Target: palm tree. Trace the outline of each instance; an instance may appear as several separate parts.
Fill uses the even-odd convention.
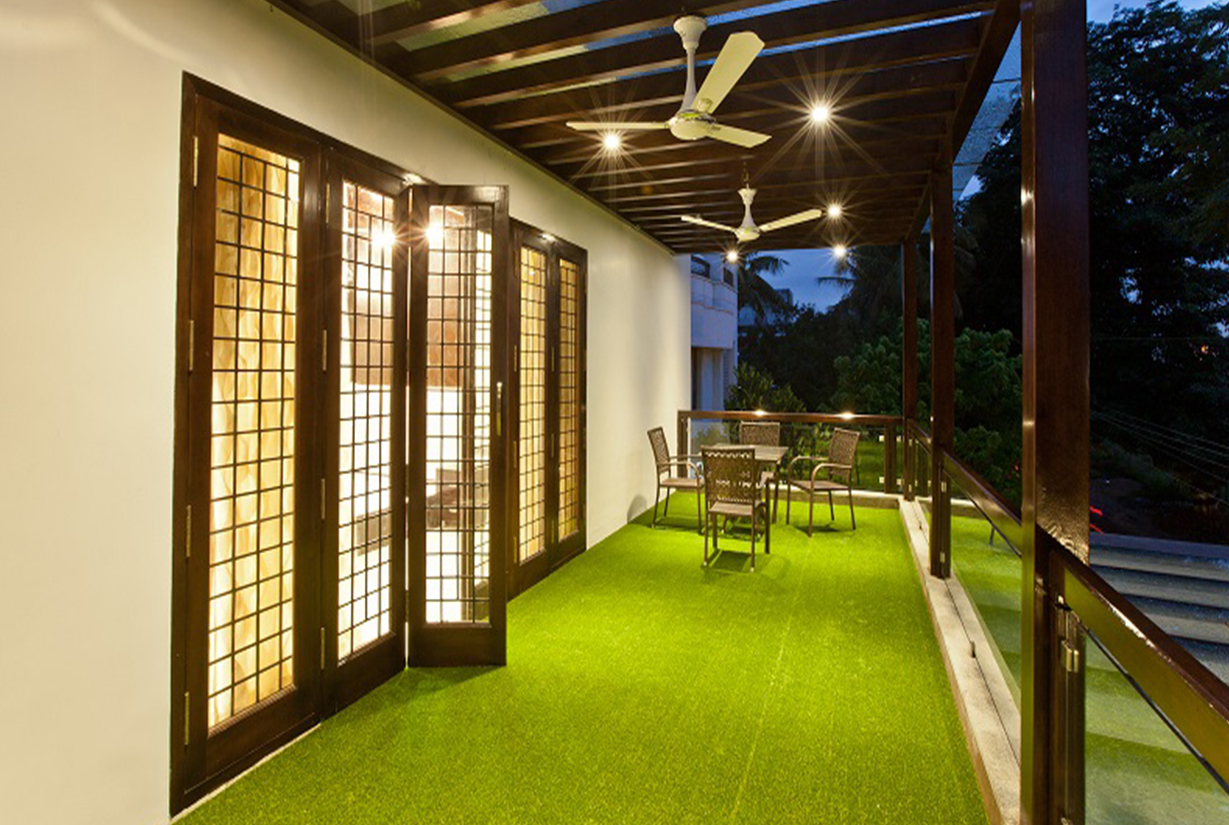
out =
[[[790,303],[766,280],[765,275],[780,275],[788,264],[782,257],[760,252],[751,252],[739,258],[736,267],[737,279],[738,301],[740,310],[745,306],[752,308],[758,320],[762,322],[770,310],[781,312],[790,308]]]

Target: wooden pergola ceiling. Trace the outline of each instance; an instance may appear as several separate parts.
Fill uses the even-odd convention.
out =
[[[277,0],[278,6],[454,111],[679,252],[709,252],[732,247],[733,235],[679,220],[684,213],[736,225],[744,212],[737,192],[746,176],[757,191],[753,213],[760,224],[807,209],[839,204],[843,214],[781,229],[743,246],[781,249],[899,242],[926,212],[929,173],[960,148],[1016,27],[1019,0],[812,0],[709,3],[685,0],[407,0]],[[615,153],[602,149],[602,134],[577,132],[565,126],[568,120],[619,122],[668,120],[678,108],[686,78],[685,53],[671,23],[684,12],[709,18],[697,55],[699,81],[731,33],[753,31],[766,45],[718,110],[721,124],[771,134],[769,142],[750,150],[708,139],[680,142],[668,132],[627,132]],[[811,123],[809,110],[823,101],[834,113],[826,126]]]

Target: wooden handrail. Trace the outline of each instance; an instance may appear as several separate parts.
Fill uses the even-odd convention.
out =
[[[1058,565],[1054,578],[1062,582],[1063,596],[1082,624],[1091,631],[1154,705],[1217,775],[1223,785],[1229,778],[1229,687],[1086,564],[1050,535],[1044,534],[1053,564]]]
[[[1002,536],[1016,548],[1020,548],[1022,541],[1021,520],[1016,508],[1008,502],[983,478],[952,455],[944,453],[943,458],[944,471],[951,480],[957,484],[967,497]]]
[[[804,423],[845,424],[857,426],[883,427],[890,425],[900,426],[904,420],[898,415],[866,415],[839,413],[830,413],[751,411],[702,411],[680,410],[679,417],[689,419],[751,421],[778,421],[786,423]]]

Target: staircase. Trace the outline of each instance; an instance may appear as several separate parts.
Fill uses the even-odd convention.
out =
[[[1223,681],[1229,682],[1229,546],[1192,543],[1132,536],[1093,533],[1091,561],[1094,568],[1107,582],[1128,598],[1164,630],[1175,638]]]

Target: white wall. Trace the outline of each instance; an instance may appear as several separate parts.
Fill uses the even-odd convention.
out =
[[[510,183],[512,214],[589,249],[589,531],[594,541],[616,529],[651,496],[646,428],[671,422],[689,400],[689,282],[663,249],[304,27],[256,0],[60,0],[6,0],[0,8],[0,173],[4,196],[0,201],[0,431],[5,432],[0,492],[0,818],[4,822],[158,822],[168,812],[172,433],[177,203],[181,76],[185,70],[442,183]]]

